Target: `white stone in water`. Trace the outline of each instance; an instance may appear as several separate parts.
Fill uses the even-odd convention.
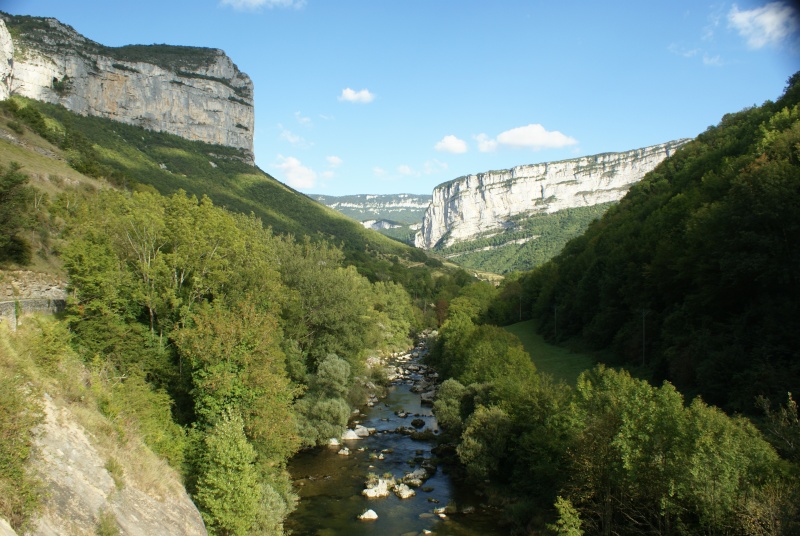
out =
[[[336,438],[330,438],[328,444],[330,446],[340,446],[340,441]]]
[[[360,438],[369,437],[370,433],[368,429],[362,425],[357,425],[354,430],[354,433]]]
[[[378,519],[378,515],[377,514],[374,510],[370,509],[358,516],[358,519],[363,520],[374,520]]]
[[[350,455],[350,451],[348,447],[344,447],[338,451],[338,453],[339,455],[348,456]]]
[[[406,499],[415,496],[416,492],[407,485],[405,484],[399,484],[394,486],[393,490],[396,495],[401,499]]]
[[[347,429],[343,434],[341,438],[343,440],[354,440],[361,439],[361,438],[354,430],[350,429]]]
[[[376,483],[362,490],[362,495],[368,498],[378,498],[385,497],[390,495],[390,487],[395,486],[395,479],[386,479],[380,478]]]

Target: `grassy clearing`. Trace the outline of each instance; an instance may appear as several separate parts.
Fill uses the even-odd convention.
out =
[[[533,319],[508,326],[504,328],[518,337],[522,342],[525,349],[530,355],[538,371],[552,375],[554,378],[563,380],[570,385],[574,386],[580,373],[594,365],[594,360],[587,354],[573,352],[565,348],[547,343],[535,330],[535,324]]]

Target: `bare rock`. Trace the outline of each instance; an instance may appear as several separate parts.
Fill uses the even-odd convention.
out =
[[[43,406],[46,420],[37,429],[36,452],[32,465],[45,485],[46,493],[42,514],[34,520],[32,536],[55,536],[65,534],[94,534],[101,515],[112,517],[125,536],[143,536],[158,534],[207,535],[205,527],[198,511],[187,495],[175,472],[149,452],[142,459],[136,475],[124,473],[118,468],[113,476],[108,470],[110,458],[100,451],[69,409],[58,406],[45,395]],[[151,473],[158,481],[145,482],[145,473]]]
[[[373,510],[370,509],[358,516],[358,519],[367,521],[371,520],[375,520],[379,518],[378,517],[377,513]]]

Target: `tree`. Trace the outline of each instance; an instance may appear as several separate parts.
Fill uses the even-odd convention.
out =
[[[471,416],[467,419],[461,442],[457,448],[457,452],[460,460],[466,467],[469,475],[477,481],[481,481],[488,478],[495,479],[500,476],[500,469],[508,454],[507,449],[509,444],[511,427],[507,412],[495,406],[487,407],[480,405]]]
[[[194,496],[207,528],[214,534],[225,536],[243,535],[248,533],[256,521],[261,500],[261,490],[255,465],[256,453],[245,437],[242,418],[232,409],[226,408],[204,439],[204,448],[197,485],[197,490]]]
[[[574,508],[569,500],[558,496],[555,503],[555,507],[559,517],[555,524],[548,525],[547,527],[550,532],[557,536],[583,536],[584,532],[581,528],[582,523],[578,511]]]
[[[348,390],[350,378],[350,367],[347,361],[334,354],[329,354],[319,365],[316,373],[310,377],[309,389],[303,398],[297,401],[295,408],[299,418],[300,435],[305,446],[324,443],[331,438],[338,438],[343,432],[350,414],[350,408],[344,397]]]
[[[280,333],[276,319],[269,314],[257,310],[253,304],[243,303],[230,310],[220,303],[199,307],[190,325],[177,331],[174,337],[179,353],[191,366],[193,387],[191,393],[200,423],[210,425],[232,409],[242,416],[246,433],[259,455],[259,462],[268,465],[282,465],[298,446],[295,417],[291,407],[295,392],[286,375],[284,357],[280,349]]]
[[[6,167],[0,163],[0,261],[11,261],[21,264],[28,264],[31,259],[31,245],[17,234],[28,225],[31,219],[28,203],[32,197],[32,189],[27,186],[28,176],[21,171],[21,166],[15,162],[12,162]]]

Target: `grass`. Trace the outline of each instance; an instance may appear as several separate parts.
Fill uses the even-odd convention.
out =
[[[564,380],[569,385],[574,386],[580,373],[592,367],[595,362],[588,354],[573,352],[565,348],[547,343],[536,331],[534,320],[529,320],[505,327],[505,329],[518,337],[529,354],[538,371],[552,375],[556,379]]]

